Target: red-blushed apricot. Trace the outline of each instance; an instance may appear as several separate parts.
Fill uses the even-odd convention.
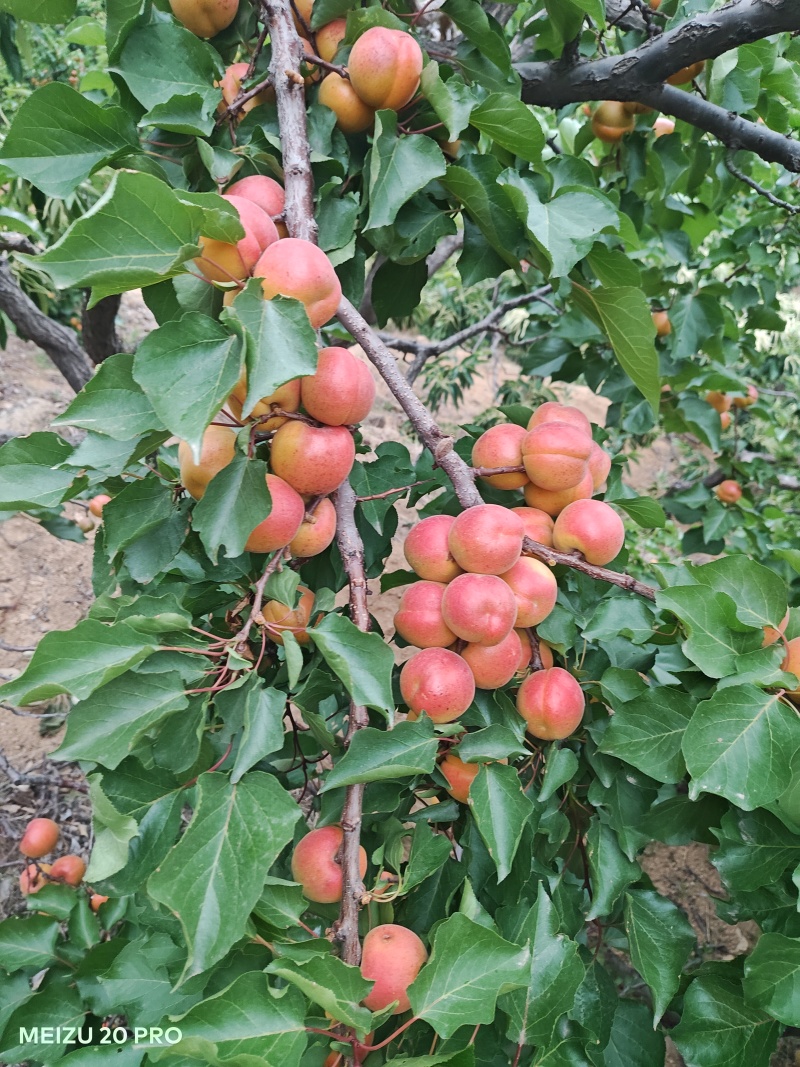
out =
[[[319,350],[316,372],[301,379],[301,397],[304,408],[316,420],[330,426],[353,425],[362,421],[370,413],[377,390],[368,366],[347,349],[335,346]]]
[[[204,431],[199,463],[195,463],[190,446],[184,441],[180,441],[178,453],[181,484],[196,501],[203,497],[210,480],[232,461],[235,451],[235,429],[223,426],[211,425]]]
[[[521,655],[516,674],[526,674],[530,671],[532,650],[530,640],[527,632],[523,629],[515,630],[520,640],[521,650]],[[554,659],[551,647],[545,642],[539,639],[539,654],[543,668],[549,668],[554,666]]]
[[[338,857],[343,841],[343,830],[339,825],[333,825],[312,830],[301,839],[295,847],[290,861],[293,879],[300,883],[307,899],[317,903],[336,903],[342,899],[343,887],[343,873]],[[364,847],[359,848],[359,861],[360,877],[365,877],[367,866],[367,857]]]
[[[761,647],[766,647],[774,644],[783,637],[790,618],[790,613],[788,610],[777,627],[767,626],[764,627],[764,639]]]
[[[93,893],[90,898],[90,907],[93,912],[97,913],[102,905],[108,901],[109,897],[97,893]]]
[[[403,31],[377,26],[369,29],[358,39],[352,48],[348,62],[348,71],[353,88],[360,98],[372,108],[398,110],[406,105],[417,92],[423,65],[423,56],[419,45],[411,35]]]
[[[404,664],[400,674],[400,690],[404,701],[412,713],[419,715],[423,710],[434,723],[445,723],[453,721],[465,712],[472,702],[475,694],[475,683],[471,670],[465,661],[452,650],[440,648],[428,648],[416,653]]]
[[[262,255],[268,247],[279,240],[277,230],[273,221],[263,210],[251,201],[226,194],[223,198],[235,207],[246,235],[235,244],[200,236],[199,241],[203,253],[194,262],[207,280],[221,282],[242,281],[249,276]]]
[[[37,859],[51,852],[56,846],[60,833],[58,825],[50,818],[34,818],[28,824],[19,845],[20,852],[28,858]]]
[[[590,455],[588,463],[589,472],[592,478],[593,490],[598,491],[606,482],[611,469],[611,457],[603,448],[594,442]]]
[[[538,543],[552,548],[553,518],[543,510],[533,507],[517,507],[510,509],[522,519],[525,535]]]
[[[27,896],[39,892],[49,881],[48,875],[51,869],[50,864],[29,864],[21,874],[19,878],[19,887],[22,894]]]
[[[86,869],[86,864],[82,858],[73,854],[67,854],[56,859],[51,866],[48,876],[50,880],[67,884],[73,886],[78,886],[83,879]]]
[[[718,413],[728,412],[732,405],[732,399],[729,395],[715,390],[707,392],[705,399]]]
[[[249,536],[245,545],[245,551],[256,553],[268,553],[287,546],[297,534],[305,516],[305,505],[298,492],[280,477],[273,474],[266,474],[266,480],[271,499],[271,510],[266,519],[256,526]]]
[[[232,23],[237,13],[239,0],[170,0],[170,6],[176,19],[197,36],[203,38],[213,38]]]
[[[90,499],[88,506],[89,512],[96,517],[101,517],[103,512],[104,507],[112,498],[106,494],[99,494]]]
[[[330,499],[326,497],[319,502],[312,515],[305,517],[297,533],[290,543],[289,547],[292,554],[295,558],[307,558],[315,556],[327,549],[332,542],[336,532],[337,522],[335,507]]]
[[[615,143],[621,140],[626,133],[632,132],[635,127],[635,119],[633,115],[629,114],[622,103],[617,101],[602,101],[592,115],[591,124],[593,132],[597,138],[605,143]]]
[[[735,503],[742,497],[742,489],[737,481],[730,479],[726,479],[715,488],[715,494],[720,501],[724,503]]]
[[[301,594],[299,602],[295,608],[291,608],[287,605],[275,600],[267,601],[261,612],[266,624],[265,628],[271,639],[279,645],[283,645],[283,633],[289,629],[300,644],[307,644],[309,640],[307,629],[311,616],[315,597],[313,592],[301,586],[297,588]]]
[[[588,468],[584,476],[578,484],[570,488],[554,491],[543,489],[529,482],[524,489],[525,502],[531,507],[540,510],[555,518],[561,513],[567,505],[577,500],[590,498],[594,491],[594,482],[591,472]]]
[[[404,542],[404,552],[406,560],[418,576],[426,580],[447,583],[463,572],[451,553],[449,546],[449,534],[455,519],[447,515],[434,515],[423,519],[412,527]]]
[[[235,182],[227,188],[226,193],[235,196],[252,201],[272,218],[283,214],[285,207],[285,192],[282,186],[273,178],[263,175],[250,175]]]
[[[748,384],[746,395],[738,397],[734,397],[732,401],[733,406],[740,408],[745,408],[750,406],[758,401],[759,395],[758,389],[753,384]]]
[[[724,432],[729,429],[732,421],[730,412],[725,411],[719,414],[721,428]]]
[[[363,132],[371,128],[374,122],[375,111],[358,96],[350,81],[335,72],[330,72],[324,79],[320,87],[318,99],[319,103],[335,113],[338,127],[344,134],[355,134]]]
[[[333,267],[325,253],[311,242],[294,238],[284,238],[271,244],[257,262],[253,271],[255,277],[261,278],[265,299],[271,299],[279,295],[296,299],[304,304],[312,326],[317,330],[328,321],[335,313],[342,295],[341,286]]]
[[[254,421],[268,414],[275,407],[287,412],[297,412],[300,406],[300,379],[295,379],[280,386],[270,395],[259,400],[247,418]],[[236,418],[241,421],[244,404],[247,394],[247,379],[244,372],[227,401],[227,406]],[[276,429],[287,421],[286,416],[276,416],[259,423],[260,430],[271,431]]]
[[[552,612],[556,602],[558,590],[556,579],[548,566],[538,560],[522,556],[513,567],[499,577],[510,587],[515,597],[517,605],[517,614],[514,626],[518,628],[537,626]]]
[[[482,434],[476,441],[473,447],[471,459],[473,467],[494,468],[512,466],[522,466],[521,444],[526,434],[525,428],[512,423],[495,425]],[[500,489],[517,489],[528,483],[526,472],[518,473],[509,473],[481,477],[489,484]]]
[[[617,512],[608,504],[595,500],[582,500],[569,505],[556,519],[553,538],[555,548],[562,552],[579,551],[589,563],[602,566],[616,558],[624,543],[625,532],[622,520]]]
[[[396,631],[404,640],[420,648],[447,647],[456,640],[456,636],[445,623],[442,613],[442,600],[446,585],[441,583],[421,581],[408,586],[403,593],[394,621]]]
[[[523,681],[517,695],[516,705],[519,713],[527,723],[527,732],[538,739],[553,740],[566,738],[576,730],[582,719],[585,706],[584,695],[576,679],[563,668],[551,667],[533,673]]]
[[[656,310],[651,313],[652,320],[656,329],[656,333],[658,337],[665,337],[671,334],[672,330],[672,326],[667,311],[663,310]]]
[[[246,77],[249,67],[248,62],[239,62],[229,66],[219,84],[224,102],[219,106],[218,111],[224,115],[225,107],[230,107],[241,93],[243,88],[242,84]],[[263,90],[240,105],[237,122],[247,113],[260,105],[273,102],[276,98],[274,90],[270,85]],[[231,188],[227,192],[232,193]]]
[[[514,627],[517,611],[516,597],[505,581],[493,575],[466,573],[459,576],[447,585],[442,600],[442,613],[447,626],[459,637],[466,641],[490,645],[495,645],[502,641]]]
[[[472,783],[477,776],[480,768],[480,763],[466,763],[452,752],[446,755],[439,765],[439,769],[448,783],[447,792],[457,801],[464,804],[468,803],[469,791]]]
[[[781,666],[781,670],[796,675],[800,680],[800,637],[794,637],[786,643],[786,656]],[[800,684],[796,689],[789,691],[787,694],[795,700],[800,697]]]
[[[591,424],[587,416],[576,407],[569,405],[565,405],[555,401],[549,401],[541,404],[533,413],[528,423],[528,430],[546,423],[554,422],[565,423],[573,426],[591,437]]]
[[[461,655],[469,666],[474,676],[476,687],[482,689],[496,689],[508,683],[514,676],[518,669],[522,653],[520,637],[514,629],[498,644],[491,646],[475,643],[470,643],[462,650]]]
[[[658,116],[655,121],[653,127],[654,136],[657,138],[674,133],[675,129],[675,122],[671,119],[665,116]]]
[[[552,491],[569,489],[579,484],[586,475],[593,442],[590,436],[575,426],[565,422],[546,422],[535,426],[527,433],[522,446],[523,460],[529,479],[541,488]]]
[[[364,978],[375,981],[375,985],[362,1003],[372,1011],[381,1011],[397,1000],[397,1005],[392,1014],[401,1014],[410,1008],[407,990],[416,978],[427,957],[427,952],[422,941],[413,931],[395,924],[385,924],[372,928],[364,938],[361,965],[361,973]]]
[[[338,488],[349,475],[355,460],[355,447],[352,435],[345,427],[315,427],[293,419],[278,429],[271,442],[270,465],[273,471],[300,493],[307,495],[326,495]]]
[[[346,19],[339,18],[331,21],[316,31],[315,36],[317,47],[317,54],[327,62],[332,63],[337,52],[339,45],[346,35]]]
[[[692,81],[699,76],[705,66],[705,61],[702,60],[682,68],[666,79],[669,84],[676,86],[684,85]]]
[[[521,518],[510,509],[495,504],[485,504],[466,509],[456,517],[450,529],[448,543],[452,556],[463,569],[476,574],[497,575],[509,569],[518,560],[521,553],[524,528]]]

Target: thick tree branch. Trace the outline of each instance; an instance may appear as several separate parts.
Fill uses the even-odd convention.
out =
[[[106,297],[97,302],[92,308],[88,307],[88,292],[82,313],[82,340],[86,353],[96,366],[110,356],[123,350],[116,328],[116,321],[121,302],[121,296],[117,295]]]

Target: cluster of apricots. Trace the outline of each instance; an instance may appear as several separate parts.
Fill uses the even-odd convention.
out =
[[[613,144],[619,142],[627,134],[634,130],[637,115],[651,112],[652,108],[634,101],[625,101],[607,100],[601,102],[591,114],[591,124],[594,135],[604,143]],[[706,61],[700,61],[677,71],[667,79],[667,83],[674,86],[688,85],[694,81],[704,69]],[[674,121],[664,116],[657,116],[652,129],[656,138],[673,133],[675,129]]]
[[[746,391],[743,395],[732,396],[726,393],[714,390],[707,392],[705,400],[719,413],[722,429],[727,430],[731,424],[731,407],[744,409],[758,402],[759,394],[757,389],[753,384],[748,384]]]
[[[19,844],[19,849],[23,856],[34,861],[25,868],[19,878],[20,891],[26,896],[38,893],[46,884],[61,884],[76,887],[82,883],[86,868],[86,864],[79,856],[72,854],[63,855],[54,860],[52,864],[37,862],[43,857],[53,852],[60,838],[60,831],[56,822],[48,818],[34,818],[28,824]],[[90,902],[92,908],[95,912],[108,898],[99,894],[92,894]]]

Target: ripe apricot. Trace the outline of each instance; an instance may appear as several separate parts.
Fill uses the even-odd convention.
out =
[[[732,405],[732,399],[729,395],[715,390],[707,392],[705,399],[718,413],[728,412]]]
[[[591,437],[591,424],[587,416],[579,409],[570,405],[565,405],[555,401],[548,401],[541,404],[533,413],[528,423],[527,430],[551,422],[566,423],[575,427]]]
[[[282,633],[287,630],[291,631],[297,641],[301,644],[307,644],[309,640],[307,629],[311,616],[315,597],[313,592],[302,586],[298,590],[301,594],[300,599],[296,607],[292,608],[285,604],[275,600],[267,601],[262,610],[262,615],[266,623],[266,630],[272,640],[280,645],[284,644]]]
[[[682,68],[666,79],[669,85],[679,86],[687,84],[697,78],[703,70],[706,62],[702,60]]]
[[[589,457],[588,466],[592,479],[594,491],[598,491],[606,482],[611,469],[611,457],[598,444],[594,443]]]
[[[674,133],[675,129],[675,122],[665,116],[658,116],[655,121],[653,127],[653,131],[656,138]]]
[[[170,6],[176,19],[197,36],[203,38],[212,38],[230,25],[236,16],[238,9],[238,0],[170,0]]]
[[[733,406],[740,408],[745,408],[750,406],[758,401],[759,393],[756,387],[749,383],[747,387],[747,392],[745,396],[738,397],[734,397],[732,401]]]
[[[473,466],[491,468],[510,466],[522,466],[521,444],[526,434],[526,429],[511,422],[494,426],[483,433],[476,441],[473,447],[471,459]],[[528,484],[527,474],[523,471],[519,473],[509,473],[482,477],[488,484],[501,489],[516,489]]]
[[[360,98],[371,108],[399,110],[410,101],[418,90],[423,63],[422,51],[414,38],[405,31],[376,26],[367,30],[356,42],[351,51],[348,63],[348,70],[353,88]]]
[[[521,650],[520,661],[516,673],[519,674],[526,674],[530,671],[532,650],[530,640],[528,634],[524,629],[515,630],[520,640]],[[553,667],[554,663],[553,653],[551,648],[544,640],[539,639],[539,655],[543,668],[548,668]]]
[[[656,329],[656,333],[658,337],[665,337],[671,334],[672,330],[672,326],[668,313],[662,309],[651,312],[652,320]]]
[[[272,441],[270,459],[270,465],[273,471],[300,493],[307,495],[326,495],[337,489],[348,476],[355,460],[355,447],[352,435],[345,427],[315,427],[299,421],[289,421],[278,429]]]
[[[101,517],[103,512],[104,506],[112,499],[109,495],[103,494],[98,494],[89,500],[88,509],[91,514],[97,517]]]
[[[439,647],[447,647],[456,640],[456,635],[445,623],[442,613],[442,600],[446,585],[434,582],[420,581],[408,586],[403,593],[394,621],[396,631],[404,640],[420,648]]]
[[[538,560],[522,556],[513,567],[499,577],[508,585],[515,597],[517,606],[517,613],[514,626],[518,628],[537,626],[553,611],[557,597],[558,589],[556,580],[550,568]]]
[[[557,491],[568,489],[578,485],[585,477],[593,444],[591,437],[576,426],[563,422],[547,422],[536,425],[528,431],[522,445],[523,461],[530,480],[542,489]]]
[[[300,404],[301,379],[294,379],[281,385],[270,395],[259,400],[247,418],[254,421],[268,414],[275,407],[292,413],[298,411]],[[241,421],[244,404],[247,394],[247,378],[244,371],[227,401],[227,406],[236,418]],[[286,416],[275,416],[259,423],[259,429],[272,432],[287,421]]]
[[[347,349],[335,346],[319,350],[316,372],[301,379],[301,399],[306,411],[316,420],[330,426],[353,425],[362,421],[370,413],[377,390],[368,366]]]
[[[434,515],[423,519],[412,528],[404,541],[404,552],[406,560],[418,576],[426,580],[447,583],[463,572],[451,553],[449,545],[449,535],[455,519],[447,515]]]
[[[618,143],[626,133],[632,132],[635,127],[635,118],[626,111],[624,105],[617,101],[602,101],[592,115],[591,123],[593,132],[597,138],[605,143]]]
[[[543,489],[529,482],[524,489],[525,502],[531,507],[546,513],[554,518],[569,504],[577,500],[591,498],[595,488],[591,471],[587,466],[587,471],[579,483],[571,488],[554,491]]]
[[[446,586],[442,601],[442,613],[446,624],[456,635],[466,641],[492,645],[500,643],[514,627],[517,611],[517,600],[509,585],[500,578],[493,575],[467,573],[459,576]]]
[[[485,504],[466,509],[455,518],[449,532],[448,543],[452,556],[463,569],[476,574],[497,575],[509,569],[517,561],[521,552],[524,527],[521,518],[511,510],[497,505]]]
[[[226,194],[222,197],[235,207],[245,231],[245,236],[234,244],[200,236],[199,242],[203,254],[195,260],[197,267],[208,280],[220,282],[242,281],[249,276],[264,251],[272,244],[278,242],[278,234],[274,222],[263,210],[251,201]]]
[[[307,899],[317,903],[336,903],[342,899],[343,887],[343,873],[338,857],[343,841],[343,829],[335,825],[312,830],[302,838],[294,848],[291,861],[292,875],[295,881],[300,883]],[[366,874],[367,856],[364,847],[359,848],[359,867],[361,879]]]
[[[535,507],[516,507],[511,510],[521,518],[524,528],[524,535],[539,543],[552,548],[553,518],[543,510]]]
[[[317,330],[334,315],[342,295],[341,286],[329,259],[322,250],[310,242],[294,238],[286,238],[272,243],[257,262],[253,271],[254,276],[261,278],[265,299],[271,299],[278,295],[296,299],[304,304],[312,326]]]
[[[180,441],[178,453],[181,483],[195,500],[201,500],[209,483],[215,475],[232,461],[235,451],[235,430],[224,426],[210,425],[204,432],[199,463],[195,463],[190,446],[186,442]]]
[[[28,858],[37,859],[51,852],[55,847],[60,835],[59,826],[50,818],[34,818],[28,824],[19,845],[20,852]]]
[[[516,708],[527,724],[527,732],[537,738],[544,740],[562,739],[572,734],[581,722],[585,706],[584,695],[576,679],[563,668],[551,667],[533,673],[523,681],[517,695]]]
[[[226,193],[244,199],[250,200],[273,218],[284,213],[285,207],[285,193],[283,187],[274,179],[268,176],[256,174],[238,180],[227,188]]]
[[[625,532],[622,520],[616,511],[606,503],[592,499],[578,501],[567,506],[556,520],[553,533],[554,546],[558,551],[567,552],[577,549],[589,563],[602,566],[616,558],[624,543]]]
[[[224,112],[224,107],[232,105],[243,90],[243,82],[246,78],[249,67],[248,62],[240,62],[231,65],[227,68],[219,84],[222,93],[223,103],[218,110]],[[255,96],[241,104],[238,113],[239,120],[248,112],[260,105],[275,101],[275,93],[273,87],[269,86]],[[228,193],[233,192],[229,188]]]
[[[496,689],[508,683],[514,676],[518,669],[522,651],[521,641],[518,632],[512,629],[508,635],[498,644],[491,646],[478,643],[470,643],[460,653],[471,669],[477,689]]]
[[[720,422],[721,428],[724,432],[729,429],[732,421],[730,412],[721,412],[719,418],[720,416]]]
[[[800,637],[795,637],[787,642],[786,651],[786,656],[781,666],[782,670],[795,675],[800,679]],[[794,699],[800,697],[800,684],[796,689],[789,691],[788,695]]]
[[[742,489],[737,481],[730,479],[726,479],[715,487],[715,493],[718,499],[722,502],[728,504],[736,503],[742,497]]]
[[[471,670],[465,661],[452,650],[441,648],[428,648],[418,652],[405,663],[400,674],[400,690],[404,701],[412,713],[418,715],[424,711],[434,723],[445,723],[453,721],[465,712],[472,702],[475,694],[475,683]]]
[[[338,17],[316,31],[315,37],[317,46],[317,54],[327,62],[332,63],[337,52],[339,45],[346,35],[346,19]]]
[[[374,980],[375,985],[362,1003],[372,1011],[381,1011],[394,1002],[398,1002],[392,1014],[396,1015],[407,1011],[410,1005],[406,991],[416,978],[427,957],[427,952],[422,941],[413,931],[395,924],[385,924],[372,928],[364,938],[361,965],[361,973],[364,978]]]
[[[468,803],[469,791],[472,783],[477,776],[480,768],[480,763],[466,763],[452,752],[446,755],[439,765],[439,769],[448,783],[447,791],[457,801],[464,804]]]
[[[34,894],[40,891],[49,881],[48,875],[52,867],[48,864],[31,864],[26,867],[19,877],[19,887],[22,894],[27,895]]]
[[[785,615],[777,627],[764,626],[764,638],[762,647],[766,647],[776,643],[784,634],[790,618],[790,613],[788,609]]]
[[[298,532],[305,515],[305,504],[296,490],[280,477],[270,473],[265,476],[271,499],[271,509],[269,515],[253,529],[245,545],[245,551],[257,553],[268,553],[287,546]]]
[[[338,127],[344,134],[354,134],[366,131],[373,125],[375,112],[373,108],[369,107],[357,94],[350,81],[335,72],[330,72],[321,83],[318,99],[319,103],[335,113]]]
[[[60,882],[77,887],[83,879],[86,869],[86,864],[82,858],[73,854],[67,854],[56,859],[50,868],[49,875],[50,880]]]
[[[336,532],[337,522],[335,507],[330,499],[325,497],[317,505],[312,515],[304,517],[303,521],[297,533],[290,543],[290,551],[295,558],[307,558],[315,556],[327,549],[332,542]]]
[[[109,897],[97,893],[93,893],[90,898],[90,907],[93,912],[97,913],[102,905],[108,901]]]

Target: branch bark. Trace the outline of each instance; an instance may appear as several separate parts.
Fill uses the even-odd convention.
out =
[[[97,302],[91,309],[87,307],[89,294],[87,292],[82,313],[82,334],[83,346],[91,361],[96,365],[115,353],[122,351],[122,345],[116,330],[116,320],[121,302],[121,296],[117,295],[106,297]]]

